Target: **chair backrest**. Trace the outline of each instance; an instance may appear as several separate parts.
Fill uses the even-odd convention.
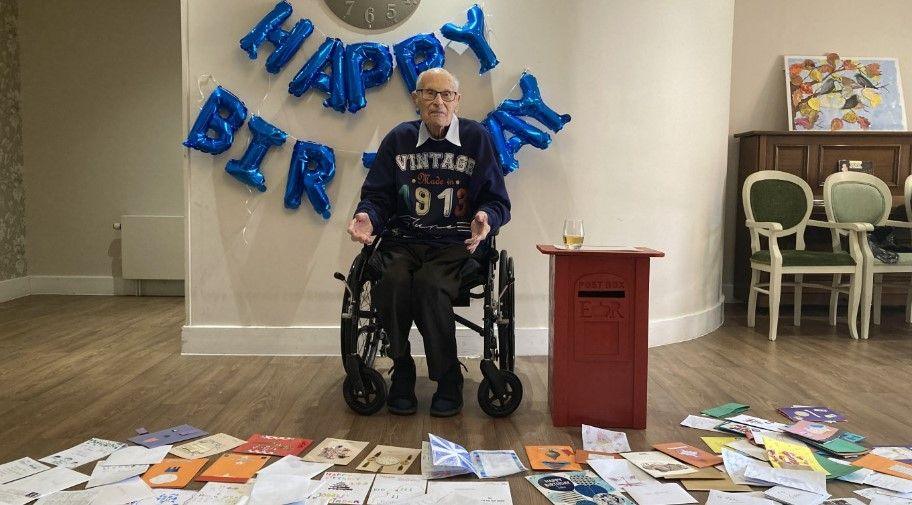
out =
[[[892,207],[892,197],[889,189],[885,182],[873,175],[857,172],[839,172],[829,175],[824,183],[824,200],[827,217],[829,221],[842,223],[868,223],[875,226],[881,225],[888,217]]]
[[[774,222],[782,225],[783,229],[782,235],[798,234],[799,239],[803,238],[804,229],[811,213],[813,197],[810,186],[802,179],[796,176],[782,171],[766,170],[756,172],[747,177],[742,188],[742,200],[746,219],[758,222]]]

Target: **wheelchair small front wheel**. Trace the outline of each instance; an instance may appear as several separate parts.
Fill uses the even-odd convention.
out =
[[[385,380],[380,372],[371,368],[364,368],[361,373],[364,390],[359,393],[348,376],[343,383],[343,396],[347,404],[352,410],[361,415],[371,415],[379,411],[383,406],[386,400],[387,393]]]
[[[505,370],[499,370],[505,384],[505,397],[501,398],[496,397],[491,386],[490,382],[487,378],[483,379],[478,388],[478,401],[481,408],[486,414],[492,417],[504,417],[513,413],[519,406],[522,400],[523,392],[523,387],[519,378],[512,372]]]

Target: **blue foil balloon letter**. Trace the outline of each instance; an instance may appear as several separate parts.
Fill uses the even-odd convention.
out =
[[[570,114],[559,115],[543,102],[537,81],[532,74],[524,72],[519,81],[522,92],[522,98],[518,100],[509,99],[502,102],[497,109],[518,116],[528,116],[535,119],[554,132],[560,131],[571,119]]]
[[[495,54],[485,38],[485,31],[484,14],[481,8],[476,4],[467,11],[468,22],[461,27],[449,22],[441,28],[442,35],[447,38],[468,45],[476,55],[482,65],[478,73],[482,74],[494,68],[499,62]]]
[[[375,161],[377,156],[377,152],[362,152],[362,164],[365,168],[370,169]]]
[[[290,31],[283,30],[281,26],[290,16],[293,10],[291,5],[286,1],[282,0],[245,36],[240,41],[240,46],[248,55],[252,59],[256,59],[259,47],[266,39],[276,47],[268,58],[266,64],[267,71],[274,74],[278,73],[300,48],[306,38],[310,36],[314,29],[312,22],[308,19],[303,19],[297,22]]]
[[[348,111],[354,113],[366,106],[365,91],[369,88],[378,86],[388,81],[392,73],[392,56],[388,46],[373,42],[365,42],[348,45],[345,50],[345,62],[344,70]],[[363,65],[369,61],[374,67],[366,70]]]
[[[214,89],[203,106],[183,145],[187,147],[211,154],[219,154],[231,147],[234,139],[234,134],[244,122],[247,116],[247,109],[241,100],[229,91],[219,86]],[[210,130],[214,135],[209,135]]]
[[[416,35],[394,45],[394,51],[398,67],[406,86],[410,92],[415,91],[417,78],[420,73],[431,68],[443,67],[445,63],[445,51],[440,41],[432,34],[427,33]]]
[[[517,170],[519,166],[518,162],[515,158],[514,153],[508,145],[506,136],[500,123],[493,117],[493,112],[482,121],[483,126],[487,129],[491,137],[492,143],[496,153],[498,161],[504,176]]]
[[[246,151],[240,160],[230,160],[226,166],[226,172],[245,184],[252,186],[262,192],[266,192],[265,178],[261,171],[260,166],[269,148],[273,146],[281,146],[286,141],[287,135],[284,131],[270,124],[258,116],[252,116],[247,125],[252,133],[252,139]]]
[[[285,208],[296,209],[301,205],[302,194],[306,193],[309,201],[316,212],[325,219],[329,219],[331,214],[331,204],[325,189],[335,175],[335,159],[333,150],[325,145],[304,141],[298,141],[295,145],[289,169],[284,200]]]
[[[487,116],[483,123],[491,135],[493,144],[503,171],[504,176],[518,169],[519,165],[515,155],[523,145],[530,144],[540,149],[545,149],[550,145],[551,137],[547,133],[508,113],[500,110],[496,110]],[[510,131],[514,135],[507,140],[505,131]]]
[[[289,85],[289,93],[299,97],[305,93],[312,87],[331,95],[322,103],[326,107],[330,107],[339,112],[345,112],[346,100],[343,73],[343,66],[345,46],[339,39],[327,38],[324,42],[295,76]],[[331,66],[331,74],[327,74],[324,70],[327,66]]]

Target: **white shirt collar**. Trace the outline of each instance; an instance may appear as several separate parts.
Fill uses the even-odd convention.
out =
[[[454,115],[446,133],[444,140],[449,141],[450,143],[461,147],[458,117]],[[432,138],[428,129],[422,120],[420,123],[416,147],[419,147],[428,140]]]

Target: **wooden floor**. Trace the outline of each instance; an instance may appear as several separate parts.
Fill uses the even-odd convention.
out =
[[[427,412],[433,384],[419,378],[419,414],[409,417],[391,416],[384,411],[372,417],[360,417],[348,411],[339,392],[343,374],[338,357],[208,357],[180,355],[180,331],[184,316],[183,298],[32,296],[0,304],[0,463],[26,456],[40,458],[94,437],[125,441],[139,427],[156,430],[183,423],[244,438],[256,433],[314,438],[337,437],[418,448],[429,431],[473,449],[513,449],[525,459],[524,444],[581,444],[579,428],[553,429],[547,410],[547,361],[544,357],[518,358],[517,369],[527,391],[522,406],[512,417],[494,421],[483,414],[473,399],[480,376],[477,360],[470,360],[464,414],[448,419],[431,418]],[[903,324],[900,312],[886,313],[882,327],[872,329],[870,341],[851,341],[844,323],[834,328],[826,325],[824,315],[810,312],[801,328],[795,328],[783,317],[777,342],[769,342],[765,335],[767,319],[759,316],[757,329],[746,328],[743,307],[733,306],[727,310],[727,322],[720,330],[698,340],[651,349],[650,356],[648,429],[641,431],[627,430],[633,450],[647,450],[652,443],[682,441],[703,447],[698,437],[709,433],[678,426],[685,416],[717,404],[735,400],[752,406],[749,414],[782,421],[775,408],[792,404],[823,404],[844,413],[850,420],[840,427],[865,435],[873,445],[911,445],[912,437],[912,328]],[[514,504],[549,503],[519,475],[510,478]],[[828,487],[835,496],[849,496],[856,486],[834,481]],[[91,464],[79,469],[90,474]],[[421,473],[416,463],[410,473]]]

